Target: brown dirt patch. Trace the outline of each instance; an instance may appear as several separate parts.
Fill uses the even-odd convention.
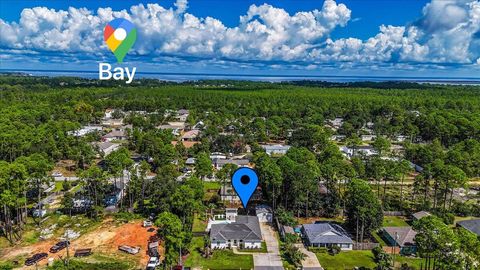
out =
[[[93,253],[112,254],[112,255],[119,254],[126,255],[138,260],[139,265],[143,267],[147,264],[149,257],[147,253],[148,241],[151,236],[155,235],[156,231],[148,232],[147,229],[142,227],[142,222],[138,220],[130,223],[120,224],[110,219],[104,221],[101,225],[92,231],[85,234],[76,239],[71,241],[70,256],[73,256],[76,249],[87,248],[92,248]],[[28,257],[39,252],[45,252],[49,253],[49,258],[57,259],[66,256],[66,249],[54,254],[48,252],[51,246],[55,244],[58,240],[56,239],[44,240],[29,246],[5,248],[0,253],[0,260],[13,260],[22,257]],[[139,246],[141,248],[139,254],[133,255],[129,255],[118,250],[119,245]],[[49,261],[45,259],[38,265],[44,265]],[[162,246],[159,253],[163,254]],[[20,260],[20,264],[23,264],[24,260]],[[29,269],[32,267],[22,268],[23,269]]]

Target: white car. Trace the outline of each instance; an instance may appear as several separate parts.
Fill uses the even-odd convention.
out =
[[[62,173],[58,172],[53,172],[51,176],[56,177],[61,177],[64,175]]]
[[[159,257],[150,257],[149,261],[146,268],[148,270],[154,270],[160,263],[160,262],[158,258]]]

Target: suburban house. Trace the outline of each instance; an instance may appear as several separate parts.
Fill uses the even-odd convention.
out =
[[[371,146],[358,146],[354,148],[345,146],[339,146],[340,151],[346,156],[346,157],[351,158],[355,155],[355,156],[360,155],[370,156],[375,155],[377,154],[376,150]]]
[[[339,142],[344,140],[346,139],[346,135],[332,135],[330,139],[330,140]]]
[[[415,220],[419,220],[423,218],[424,217],[432,215],[429,212],[425,211],[420,211],[412,214],[412,219]]]
[[[196,158],[192,157],[188,158],[187,159],[185,162],[185,165],[192,166],[194,166],[196,161]]]
[[[96,142],[98,143],[94,143],[98,148],[99,152],[105,156],[106,156],[120,148],[121,144],[109,142]]]
[[[176,119],[179,121],[185,122],[187,119],[189,115],[189,111],[185,109],[181,109],[177,111],[177,114]]]
[[[292,146],[286,145],[276,144],[274,145],[261,145],[261,146],[265,151],[268,155],[285,155],[290,148]]]
[[[400,254],[408,255],[416,252],[416,246],[414,240],[416,233],[410,226],[405,226],[403,227],[386,227],[382,228],[383,235],[386,240],[389,246],[398,247],[400,248]]]
[[[106,119],[108,120],[103,120],[101,123],[102,126],[111,127],[119,127],[123,126],[123,119]]]
[[[214,152],[209,155],[211,156],[209,156],[211,160],[218,159],[225,159],[228,157],[224,154],[219,152]]]
[[[373,141],[375,140],[377,136],[375,135],[361,135],[361,140],[365,142],[366,141]]]
[[[165,130],[172,130],[172,134],[176,136],[178,136],[182,133],[186,126],[185,122],[168,122],[168,123],[163,125],[157,126],[158,129]]]
[[[259,220],[259,222],[264,223],[271,223],[273,220],[273,212],[272,208],[266,205],[257,205],[255,208],[256,214]]]
[[[259,222],[257,216],[246,216],[240,215],[236,217],[235,222],[224,224],[214,224],[211,226],[210,233],[211,249],[222,249],[234,247],[249,248],[254,248],[258,249],[261,248],[262,236]]]
[[[196,129],[192,129],[192,130],[186,132],[181,136],[181,140],[184,141],[196,141],[200,133],[200,130]]]
[[[224,165],[229,164],[234,164],[238,166],[239,167],[244,167],[249,165],[250,161],[247,159],[213,159],[212,162],[213,165],[216,170],[220,170]]]
[[[465,229],[475,234],[479,237],[480,237],[480,219],[475,219],[471,220],[466,220],[457,222],[457,226],[463,227]]]
[[[72,131],[67,132],[68,135],[72,135],[76,137],[82,137],[90,133],[98,131],[96,132],[98,132],[102,131],[103,127],[99,126],[85,126],[78,130]]]
[[[127,135],[125,131],[123,130],[114,130],[109,133],[103,136],[103,139],[106,141],[122,140],[126,140],[127,139]]]
[[[335,130],[336,130],[342,127],[344,122],[344,119],[342,118],[338,118],[338,117],[332,120],[328,120],[328,123],[331,128]]]
[[[346,231],[343,228],[336,224],[327,222],[320,222],[322,223],[307,224],[303,224],[301,229],[303,238],[308,246],[317,247],[324,247],[339,246],[343,250],[353,250],[353,242]]]

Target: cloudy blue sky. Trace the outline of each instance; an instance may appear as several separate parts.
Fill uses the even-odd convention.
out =
[[[466,77],[480,78],[480,0],[274,0],[256,1],[240,0],[236,1],[214,0],[116,1],[47,1],[1,0],[0,5],[0,69],[51,69],[96,71],[99,62],[115,63],[115,58],[103,42],[103,27],[114,18],[126,18],[134,23],[138,31],[137,41],[124,60],[124,66],[136,66],[140,72],[168,72],[276,75],[336,75]]]

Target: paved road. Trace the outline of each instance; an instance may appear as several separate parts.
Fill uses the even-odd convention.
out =
[[[300,251],[306,255],[304,260],[302,261],[302,265],[303,269],[307,270],[323,270],[318,260],[318,259],[314,253],[309,251],[305,248],[303,244],[296,244],[295,246],[299,248]]]
[[[276,235],[273,229],[270,225],[264,223],[260,223],[261,230],[263,239],[266,243],[268,253],[261,253],[253,255],[254,261],[254,270],[280,270],[284,269],[283,266],[280,255],[278,240],[277,241]]]

